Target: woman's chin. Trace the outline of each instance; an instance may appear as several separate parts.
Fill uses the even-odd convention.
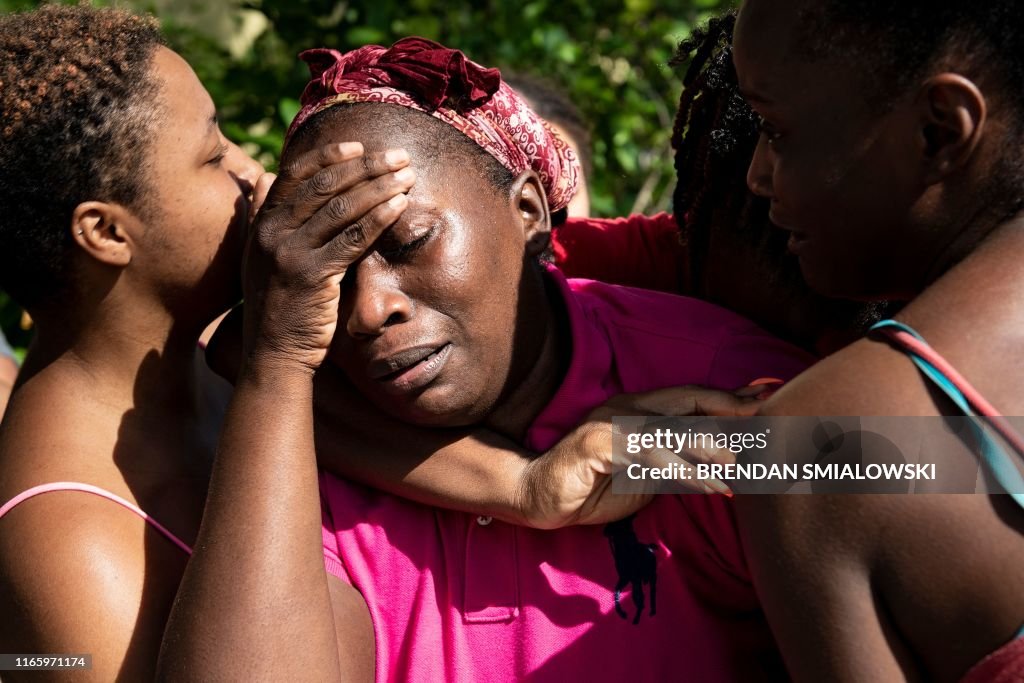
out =
[[[418,426],[433,428],[454,428],[467,426],[480,422],[483,416],[476,415],[470,406],[453,405],[430,396],[430,389],[409,400],[396,400],[392,397],[384,396],[375,401],[379,408],[401,421]]]

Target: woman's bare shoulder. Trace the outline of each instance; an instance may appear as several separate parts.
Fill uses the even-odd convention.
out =
[[[183,552],[146,528],[145,521],[113,502],[88,493],[65,491],[43,494],[24,501],[0,520],[0,611],[9,616],[0,623],[0,651],[35,652],[92,653],[95,680],[112,680],[129,670],[128,679],[151,678],[166,617],[187,559]]]
[[[839,416],[852,415],[938,415],[930,390],[911,361],[902,353],[881,340],[863,338],[823,359],[789,382],[768,400],[760,411],[764,416],[825,415]]]

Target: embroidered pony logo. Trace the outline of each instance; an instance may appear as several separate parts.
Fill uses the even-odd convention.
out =
[[[632,624],[638,624],[642,615],[645,603],[644,585],[649,585],[650,597],[650,616],[656,616],[656,565],[655,544],[640,543],[633,527],[634,515],[605,526],[604,535],[609,538],[611,549],[619,579],[614,590],[614,602],[616,611],[624,620],[628,617],[620,602],[621,592],[627,585],[631,586],[631,594],[636,611]]]

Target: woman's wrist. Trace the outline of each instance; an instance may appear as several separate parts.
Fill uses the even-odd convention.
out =
[[[509,513],[514,523],[521,526],[535,528],[545,528],[543,524],[538,524],[536,493],[533,476],[539,457],[527,461],[518,463],[514,475],[514,484],[511,489],[512,493],[509,503]]]
[[[297,395],[307,398],[312,411],[312,401],[314,370],[305,364],[283,355],[272,352],[262,352],[256,351],[247,355],[240,371],[236,385],[236,392],[247,389],[270,393],[280,399],[293,398]]]

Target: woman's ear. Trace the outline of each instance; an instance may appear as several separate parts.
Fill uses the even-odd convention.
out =
[[[73,239],[79,247],[97,261],[110,265],[124,267],[131,262],[133,250],[135,246],[133,236],[139,226],[139,221],[133,214],[122,206],[117,204],[97,201],[88,201],[78,205],[73,212],[70,227]]]
[[[987,102],[975,83],[959,74],[943,73],[929,79],[922,88],[919,100],[921,104],[921,138],[923,146],[926,178],[928,182],[938,182],[967,163],[978,147],[982,137],[987,119]]]
[[[541,256],[546,250],[550,242],[551,230],[551,223],[549,210],[545,195],[538,176],[532,171],[525,171],[514,183],[512,196],[515,203],[515,208],[522,225],[527,254],[531,256]]]

